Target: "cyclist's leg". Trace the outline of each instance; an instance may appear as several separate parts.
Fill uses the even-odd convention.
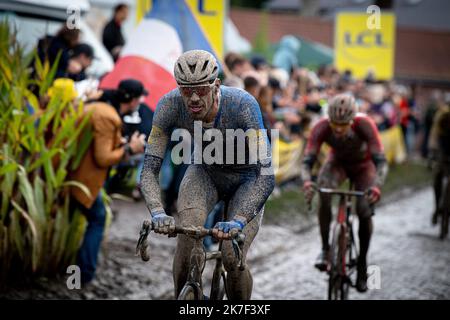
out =
[[[218,199],[216,188],[208,175],[201,165],[190,165],[181,183],[178,201],[178,223],[186,226],[188,225],[203,226],[207,217],[207,213],[211,211]],[[173,265],[173,273],[175,289],[175,296],[177,298],[187,279],[190,253],[195,243],[193,239],[183,235],[177,235],[177,245]]]
[[[238,267],[238,261],[236,258],[231,241],[224,241],[222,245],[222,254],[224,267],[227,272],[226,282],[228,297],[231,300],[248,300],[251,298],[253,283],[253,279],[249,267],[242,271]],[[243,231],[245,235],[245,240],[242,252],[245,261],[248,250],[258,231],[261,223],[264,210],[264,206],[260,211],[245,227]],[[240,189],[250,187],[250,183],[245,183],[239,187],[230,201],[228,209],[228,220],[231,220],[235,214],[242,212],[242,206],[245,201],[241,195],[246,193]]]
[[[328,188],[337,188],[346,178],[346,174],[343,168],[335,161],[329,158],[324,165],[319,173],[318,179],[318,183],[319,187]],[[331,207],[331,195],[327,194],[320,194],[318,209],[318,217],[322,242],[322,249],[328,252],[329,248],[329,230],[332,216]]]
[[[360,250],[358,260],[358,276],[362,279],[362,283],[357,286],[358,290],[365,291],[365,284],[364,280],[366,276],[367,262],[367,255],[373,230],[372,211],[366,197],[358,197],[356,203],[356,209],[359,220],[359,228],[358,232],[360,245]],[[376,168],[372,161],[365,161],[365,162],[357,166],[353,172],[351,178],[354,183],[355,190],[365,191],[374,184],[376,177]]]

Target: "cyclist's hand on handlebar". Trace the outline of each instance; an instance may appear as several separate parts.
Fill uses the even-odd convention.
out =
[[[232,220],[227,222],[217,222],[213,229],[213,233],[214,237],[220,240],[222,239],[226,240],[231,239],[231,233],[238,231],[236,232],[242,231],[246,223],[245,220],[238,217],[236,217]]]
[[[366,197],[371,205],[379,201],[381,197],[381,192],[379,188],[375,186],[373,186],[366,191]]]
[[[167,214],[164,211],[157,213],[152,216],[152,220],[153,230],[157,233],[167,234],[171,234],[174,233],[175,229],[175,219],[171,216],[165,215]]]
[[[307,203],[311,203],[312,200],[316,191],[317,187],[316,183],[315,183],[311,181],[305,181],[303,185],[303,190]]]

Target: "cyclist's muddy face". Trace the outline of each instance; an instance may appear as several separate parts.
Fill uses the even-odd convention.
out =
[[[217,90],[214,90],[216,84],[210,84],[191,86],[179,86],[179,90],[183,99],[184,104],[188,111],[192,116],[196,120],[203,120],[208,113],[212,107],[214,103],[214,95]]]
[[[342,124],[335,123],[330,121],[330,126],[332,130],[335,137],[338,138],[342,138],[346,136],[349,133],[351,126],[352,123]]]

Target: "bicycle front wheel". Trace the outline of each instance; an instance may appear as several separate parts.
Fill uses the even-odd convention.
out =
[[[200,289],[191,284],[186,284],[183,288],[178,297],[178,300],[200,300],[200,298],[203,298]]]
[[[328,296],[328,300],[344,300],[348,299],[349,285],[346,272],[347,256],[347,234],[345,228],[341,225],[335,225],[334,229],[330,255],[330,269],[329,273]]]

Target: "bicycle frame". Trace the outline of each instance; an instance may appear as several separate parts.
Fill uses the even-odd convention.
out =
[[[202,227],[197,227],[193,226],[187,227],[182,227],[176,226],[174,234],[183,234],[195,239],[195,243],[190,254],[188,278],[177,299],[184,298],[190,293],[194,295],[193,299],[198,300],[203,299],[202,274],[207,260],[216,260],[216,265],[214,270],[211,288],[211,299],[221,299],[220,282],[221,277],[225,281],[225,272],[222,263],[222,239],[219,243],[219,251],[206,252],[201,240],[206,236],[212,236],[212,229],[206,229]],[[143,261],[148,261],[150,257],[147,251],[148,245],[147,238],[149,233],[153,228],[151,221],[145,219],[140,232],[140,236],[136,248],[136,255],[140,255]],[[245,264],[242,253],[242,248],[245,238],[244,234],[240,232],[233,235],[231,240],[236,254],[239,260],[238,266],[241,270],[245,269]]]
[[[203,299],[203,295],[202,274],[207,260],[216,260],[216,265],[214,269],[210,297],[211,300],[218,300],[220,296],[220,278],[225,279],[225,271],[223,270],[221,249],[222,245],[222,241],[219,242],[219,250],[206,253],[202,241],[202,237],[198,237],[191,251],[190,258],[190,269],[188,273],[188,278],[184,287],[189,286],[193,286],[195,293],[195,300]],[[179,299],[182,294],[180,291]]]

